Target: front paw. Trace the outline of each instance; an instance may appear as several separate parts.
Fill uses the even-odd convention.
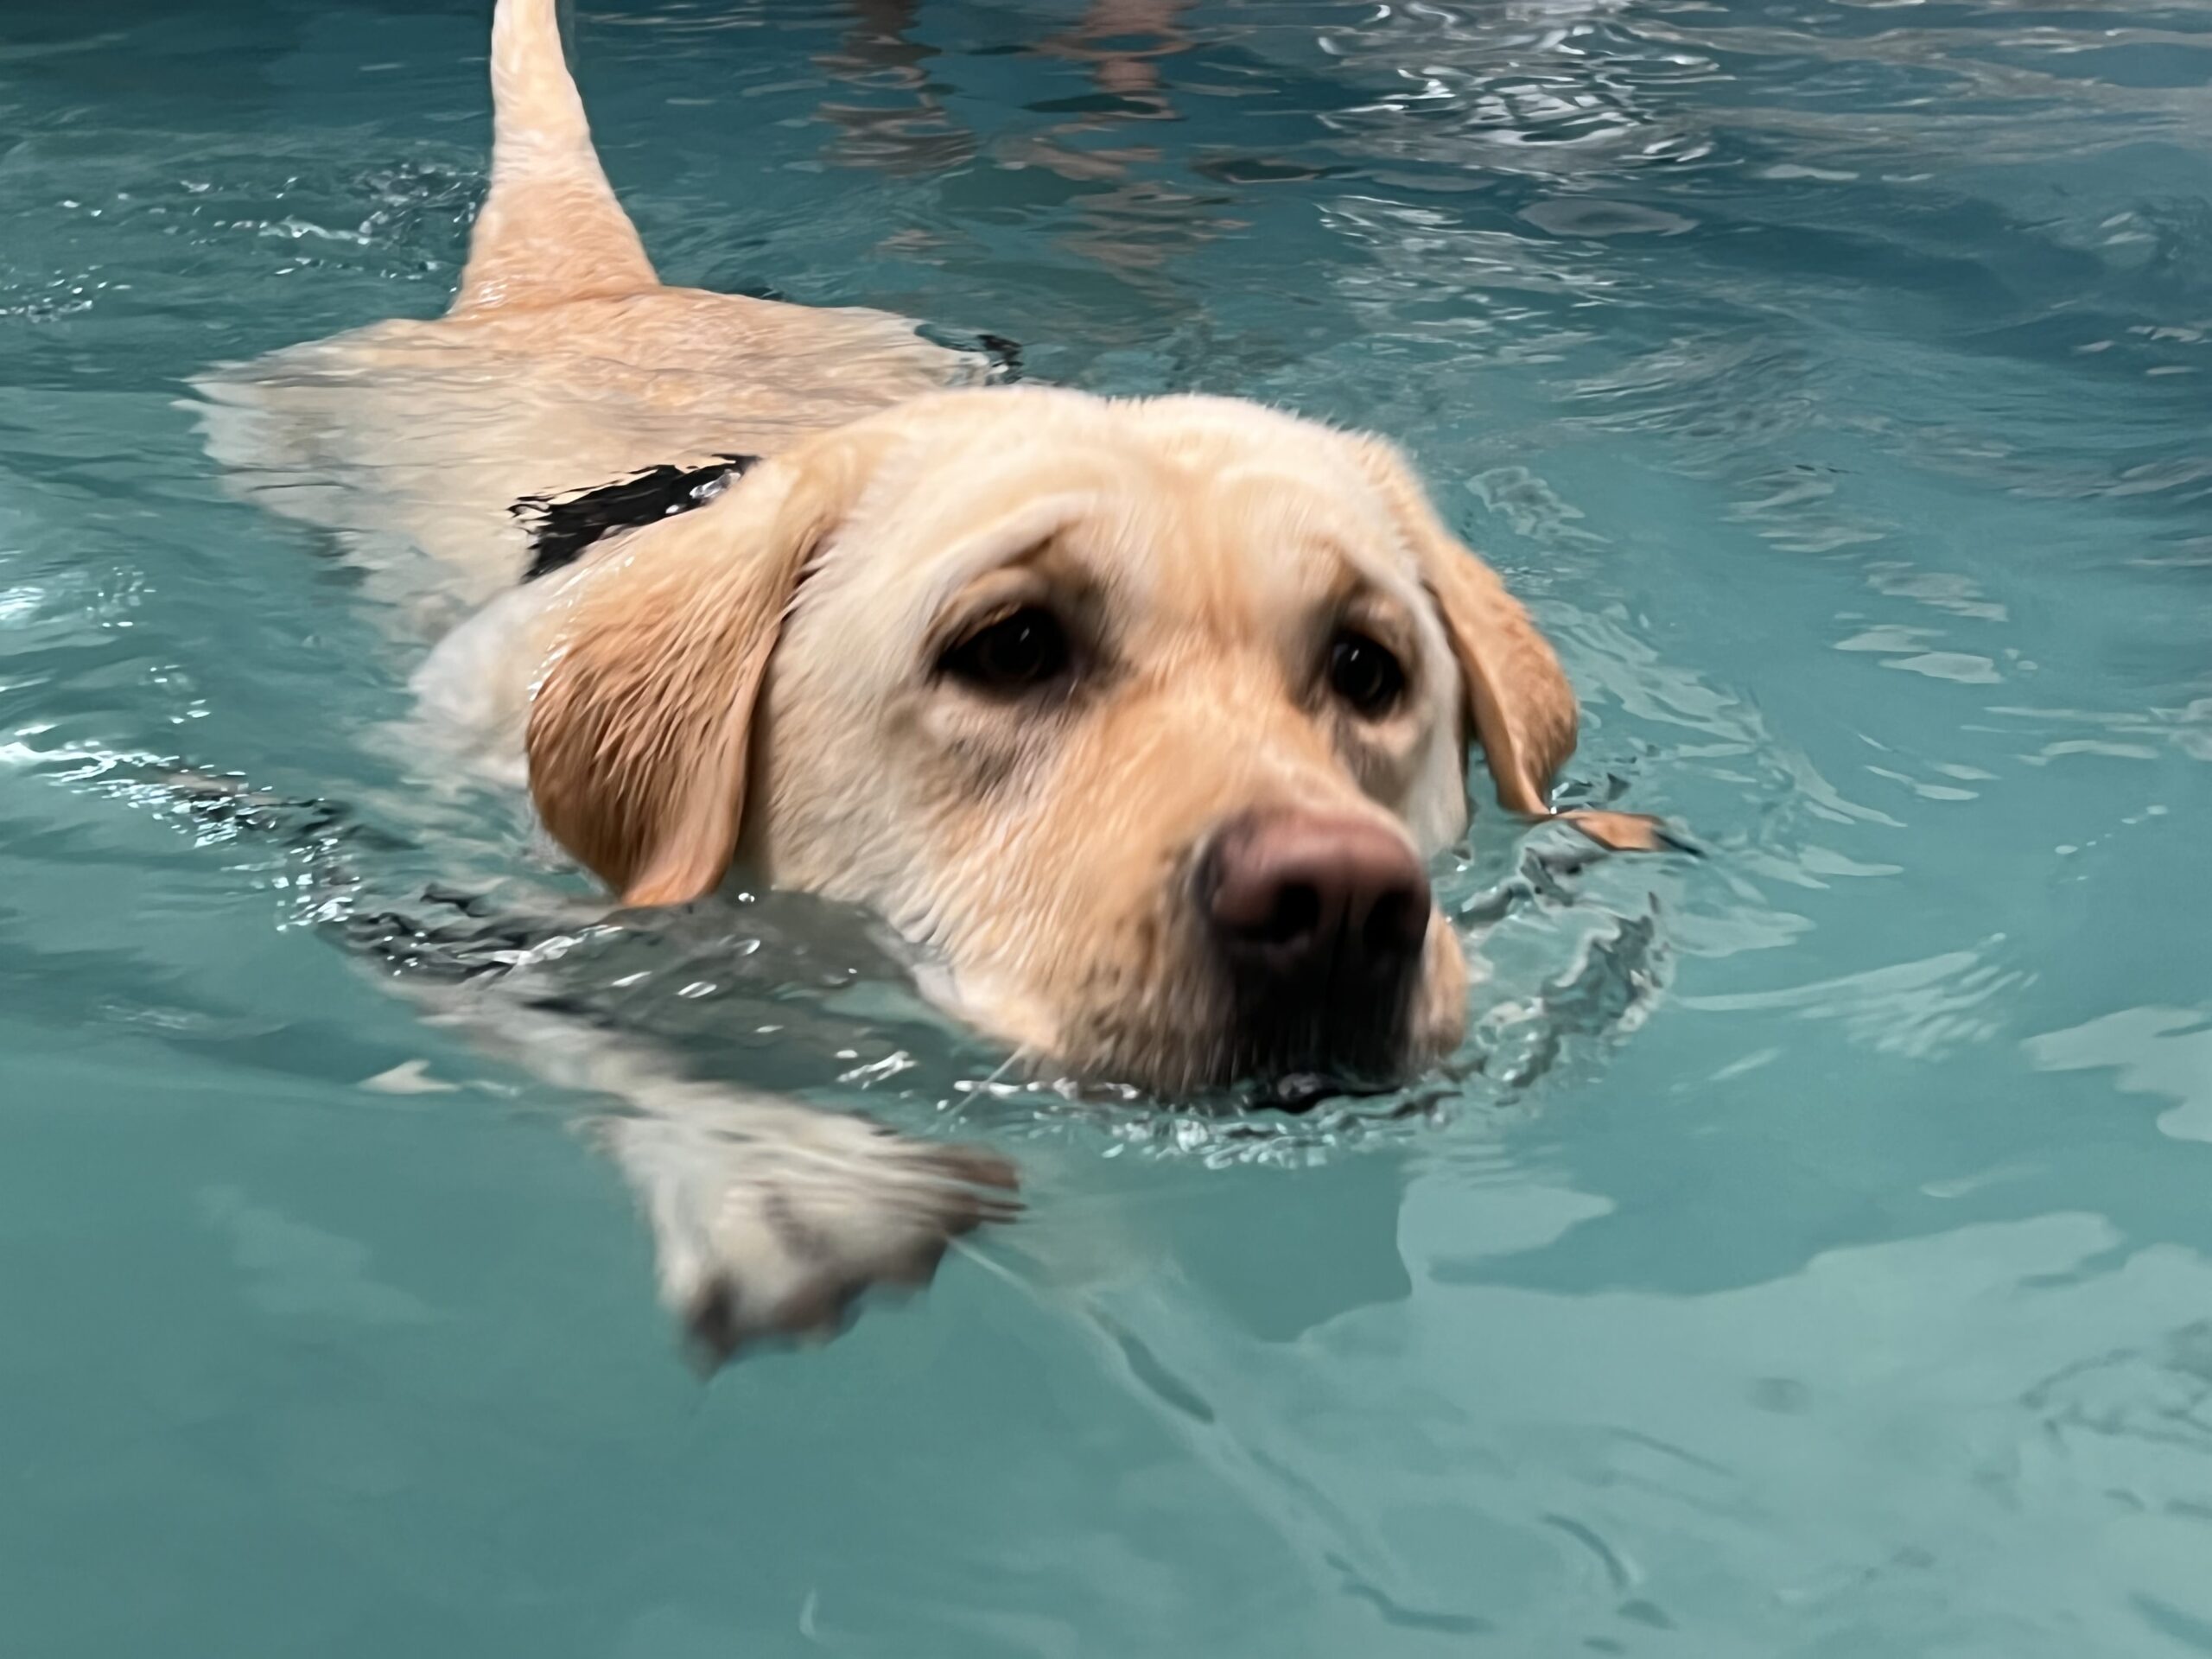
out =
[[[712,1370],[749,1346],[779,1341],[825,1340],[842,1332],[863,1294],[879,1286],[910,1290],[929,1283],[951,1241],[987,1223],[1007,1221],[1020,1212],[1015,1168],[1007,1160],[982,1148],[913,1140],[863,1119],[780,1104],[743,1107],[706,1122],[631,1120],[615,1128],[628,1141],[622,1152],[646,1195],[656,1236],[662,1299],[681,1319],[701,1365]]]

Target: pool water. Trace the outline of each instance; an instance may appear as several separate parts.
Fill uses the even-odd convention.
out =
[[[1021,340],[1034,376],[1114,392],[1196,388],[1279,403],[1394,435],[1557,639],[1588,710],[1569,793],[1666,815],[1701,855],[1596,860],[1490,812],[1439,879],[1489,973],[1463,1053],[1403,1111],[1230,1118],[989,1082],[997,1058],[919,1014],[849,919],[768,899],[591,936],[568,986],[702,1068],[1001,1147],[1022,1165],[1031,1212],[825,1350],[755,1358],[704,1382],[680,1361],[629,1197],[578,1128],[595,1105],[439,1027],[329,918],[507,879],[524,843],[512,803],[413,798],[386,739],[416,652],[322,533],[234,499],[200,447],[185,382],[204,365],[445,303],[486,168],[485,6],[419,0],[114,0],[0,16],[0,1648],[28,1656],[1377,1655],[2142,1656],[2212,1652],[2212,10],[2200,2],[1516,0],[1489,3],[1076,3],[591,0],[575,22],[582,79],[609,171],[671,279],[882,308]],[[288,807],[225,814],[178,793],[180,770],[234,776]]]

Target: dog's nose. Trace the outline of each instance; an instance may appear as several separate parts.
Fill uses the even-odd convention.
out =
[[[1200,870],[1199,900],[1215,936],[1234,967],[1262,982],[1347,981],[1396,978],[1416,962],[1427,936],[1431,910],[1430,885],[1412,847],[1389,826],[1362,817],[1293,809],[1249,813],[1220,830]]]

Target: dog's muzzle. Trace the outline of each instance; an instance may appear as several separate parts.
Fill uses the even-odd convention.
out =
[[[1385,1082],[1402,1065],[1411,998],[1420,976],[1433,909],[1429,882],[1414,849],[1389,827],[1361,817],[1296,809],[1276,809],[1243,814],[1220,828],[1196,867],[1192,900],[1228,987],[1236,1070],[1248,1077],[1320,1072],[1350,1082]]]

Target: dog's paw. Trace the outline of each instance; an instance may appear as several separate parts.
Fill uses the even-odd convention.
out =
[[[985,1224],[1011,1220],[1020,1211],[1014,1166],[983,1148],[913,1140],[861,1118],[817,1112],[780,1103],[746,1103],[722,1112],[667,1120],[627,1120],[615,1126],[624,1160],[640,1183],[654,1226],[662,1299],[682,1321],[699,1363],[711,1370],[749,1347],[775,1342],[824,1340],[840,1332],[864,1294],[879,1287],[912,1291],[930,1282],[951,1242]]]

